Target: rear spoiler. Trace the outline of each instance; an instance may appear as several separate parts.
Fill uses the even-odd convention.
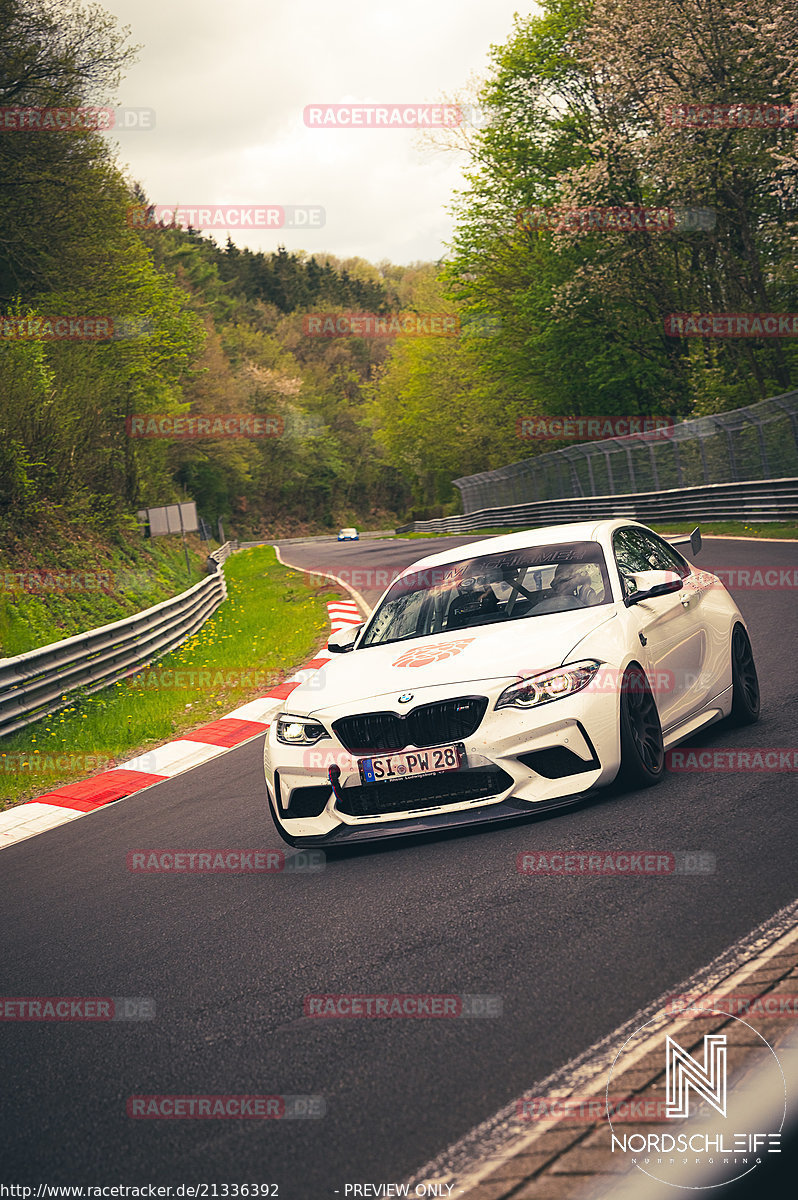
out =
[[[702,540],[699,526],[695,527],[689,535],[676,537],[666,537],[665,540],[670,544],[675,546],[684,545],[690,545],[691,549],[693,555],[697,555],[700,551],[702,547]]]

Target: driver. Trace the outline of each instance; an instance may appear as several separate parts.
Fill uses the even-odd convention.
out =
[[[536,614],[566,611],[592,605],[597,602],[597,595],[591,584],[591,577],[588,565],[584,563],[560,563],[557,567],[550,583],[551,595],[537,604],[534,610]]]
[[[586,586],[590,588],[590,573],[585,563],[560,563],[556,569],[550,585],[553,591],[558,595],[568,595],[579,596],[581,589]]]
[[[465,577],[460,584],[458,596],[451,603],[446,624],[449,629],[468,625],[476,617],[496,612],[498,608],[496,596],[486,576]]]

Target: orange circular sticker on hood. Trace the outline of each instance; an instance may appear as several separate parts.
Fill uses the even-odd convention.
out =
[[[465,647],[473,642],[474,638],[468,638],[416,647],[400,656],[392,665],[396,667],[421,667],[450,657],[460,653]]]

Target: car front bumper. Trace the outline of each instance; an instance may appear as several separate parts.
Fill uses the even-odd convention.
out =
[[[276,740],[276,722],[272,723],[264,748],[264,768],[270,807],[281,836],[293,846],[336,844],[351,840],[361,841],[495,820],[507,820],[567,802],[612,780],[618,771],[620,751],[617,693],[583,691],[531,710],[492,707],[505,682],[497,688],[472,690],[490,695],[488,709],[473,736],[460,739],[467,758],[459,771],[376,784],[362,784],[356,757],[333,735],[307,748],[284,745]],[[336,794],[330,782],[329,769],[333,764],[340,769]],[[323,721],[328,730],[338,714]],[[449,692],[428,699],[452,698]]]

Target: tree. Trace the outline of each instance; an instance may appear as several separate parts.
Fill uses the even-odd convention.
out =
[[[777,342],[684,343],[666,335],[663,319],[673,311],[793,310],[796,293],[787,266],[795,235],[796,130],[676,130],[667,117],[669,106],[747,101],[788,104],[797,91],[792,53],[798,16],[791,1],[723,4],[716,0],[657,1],[642,8],[630,0],[546,0],[543,15],[519,21],[507,45],[494,51],[494,72],[480,99],[496,114],[492,123],[474,139],[470,189],[459,203],[454,252],[447,276],[466,306],[500,313],[504,337],[489,346],[484,364],[496,380],[510,381],[538,412],[656,412],[676,417],[737,405],[789,386],[795,374],[795,352]],[[563,226],[554,232],[520,228],[515,215],[533,206],[566,208],[629,206],[707,207],[716,213],[715,230],[695,233],[610,232]]]
[[[201,346],[202,328],[185,308],[186,293],[153,265],[148,249],[126,223],[131,196],[103,138],[94,132],[11,132],[0,138],[0,193],[4,202],[3,232],[0,236],[0,302],[7,313],[21,319],[36,315],[103,319],[113,335],[97,341],[0,342],[0,373],[14,385],[6,387],[0,419],[4,438],[17,448],[7,468],[19,486],[23,467],[27,481],[22,502],[13,487],[4,486],[6,524],[19,526],[49,504],[90,522],[98,512],[105,525],[138,501],[142,479],[174,492],[162,449],[135,449],[125,431],[126,416],[157,406],[167,412],[179,403],[181,377]],[[22,106],[67,106],[102,102],[130,54],[110,17],[97,8],[65,7],[40,0],[30,5],[4,2],[0,42],[0,100]]]

